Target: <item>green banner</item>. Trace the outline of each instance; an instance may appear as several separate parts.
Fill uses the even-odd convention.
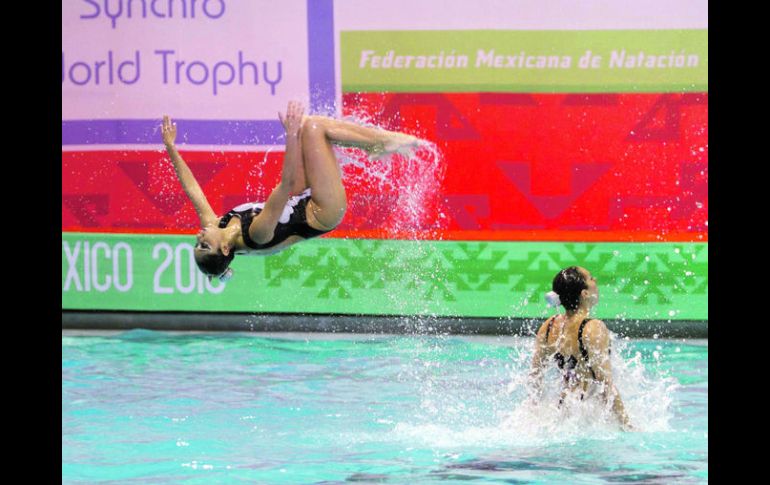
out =
[[[236,276],[228,283],[208,282],[196,268],[192,255],[193,236],[63,233],[62,252],[62,309],[105,310],[253,312],[460,316],[477,317],[536,317],[548,314],[544,297],[557,270],[574,264],[588,268],[598,279],[601,301],[594,314],[601,319],[708,320],[708,243],[545,243],[313,239],[270,257],[238,256],[232,264]]]
[[[342,88],[344,92],[556,92],[560,93],[667,92],[704,92],[708,90],[708,29],[694,30],[518,31],[473,30],[451,31],[341,31],[341,66]]]

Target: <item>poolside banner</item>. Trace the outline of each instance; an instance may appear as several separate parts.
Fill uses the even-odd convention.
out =
[[[539,297],[560,265],[583,264],[601,277],[603,317],[661,320],[708,320],[708,5],[706,0],[591,3],[567,1],[355,0],[219,0],[129,1],[65,0],[62,5],[62,297],[64,309],[224,311],[223,300],[243,302],[238,312],[297,312],[296,299],[301,295],[306,313],[431,314],[469,316],[538,316],[544,312]],[[428,158],[393,159],[389,166],[367,161],[353,150],[339,150],[349,203],[344,222],[332,233],[273,257],[235,259],[237,277],[225,287],[209,284],[189,266],[190,243],[199,223],[163,151],[158,127],[163,113],[177,121],[179,148],[218,214],[248,200],[264,200],[278,181],[283,154],[283,130],[276,116],[292,98],[304,101],[310,111],[415,134],[436,145]],[[441,284],[427,277],[429,267],[441,274]]]
[[[345,32],[341,33],[343,91],[351,92],[512,92],[523,93],[558,92],[604,93],[625,92],[702,92],[707,90],[708,58],[707,50],[708,34],[706,29],[688,30],[664,30],[652,32],[648,30],[556,31],[409,31]]]
[[[62,293],[73,308],[114,310],[119,309],[167,311],[178,310],[256,312],[277,312],[495,317],[540,317],[547,314],[544,297],[553,275],[563,267],[574,265],[590,267],[600,286],[599,318],[636,320],[700,320],[708,317],[707,282],[708,250],[704,244],[686,244],[457,242],[319,239],[288,249],[271,258],[241,257],[232,262],[236,277],[226,283],[208,281],[195,265],[190,238],[178,236],[105,235],[66,233],[62,246]]]
[[[365,113],[379,124],[418,134],[439,144],[444,169],[434,198],[413,203],[438,205],[434,213],[447,216],[428,218],[412,229],[422,237],[458,240],[667,241],[707,242],[708,206],[707,95],[702,93],[582,95],[516,94],[345,93],[342,100],[350,113]],[[122,150],[62,151],[63,201],[63,229],[73,231],[190,233],[198,222],[194,210],[188,202],[163,151],[126,149]],[[204,189],[215,212],[222,213],[246,200],[264,200],[279,179],[281,152],[190,150],[182,146],[182,153]],[[341,227],[330,236],[361,238],[399,238],[401,234],[387,219],[394,213],[405,209],[402,200],[412,180],[397,173],[392,185],[372,185],[360,177],[346,179],[350,207]]]

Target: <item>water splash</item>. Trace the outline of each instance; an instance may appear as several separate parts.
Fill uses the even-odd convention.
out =
[[[419,411],[410,419],[396,423],[391,433],[394,440],[420,444],[436,449],[543,446],[589,439],[602,441],[616,439],[622,434],[615,418],[597,395],[582,401],[576,395],[559,408],[560,380],[556,366],[551,366],[544,377],[545,388],[542,399],[535,403],[529,401],[527,382],[532,354],[532,338],[516,337],[513,347],[482,351],[488,356],[474,352],[472,359],[463,363],[465,376],[456,372],[449,374],[443,369],[454,359],[464,359],[462,355],[452,356],[453,339],[433,339],[432,344],[414,347],[415,357],[402,371],[401,379],[414,381],[420,398]],[[613,378],[635,430],[643,433],[670,432],[673,415],[672,404],[680,383],[662,367],[662,354],[656,351],[642,363],[642,354],[638,351],[631,355],[627,341],[615,341],[613,345],[612,364]]]
[[[268,157],[273,152],[273,148],[271,145],[265,152],[261,163],[251,164],[246,179],[246,186],[245,191],[247,195],[247,200],[265,201],[269,195],[267,191],[267,186],[263,183],[264,177],[264,168],[268,163]]]
[[[373,221],[363,221],[370,229],[381,229],[392,233],[402,239],[424,239],[436,236],[444,223],[440,204],[441,186],[445,173],[445,168],[441,154],[435,144],[425,141],[421,146],[406,154],[393,153],[380,158],[373,158],[362,150],[354,148],[334,147],[342,171],[344,185],[364,195],[364,203],[376,202],[381,205],[375,209],[381,212],[373,217],[377,220],[377,227],[372,226]],[[351,201],[353,208],[361,208],[361,204]]]

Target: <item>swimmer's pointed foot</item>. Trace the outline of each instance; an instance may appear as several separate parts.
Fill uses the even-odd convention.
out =
[[[388,137],[386,141],[374,147],[370,152],[370,157],[375,160],[388,157],[392,154],[397,153],[403,155],[408,155],[415,150],[426,144],[426,142],[414,136],[397,132],[389,132]]]
[[[396,133],[389,141],[385,143],[384,148],[386,152],[405,154],[418,147],[419,147],[421,140],[414,136],[401,133]]]

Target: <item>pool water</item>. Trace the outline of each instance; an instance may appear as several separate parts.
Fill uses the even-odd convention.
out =
[[[708,481],[708,340],[614,340],[613,345],[613,376],[637,432],[622,433],[597,403],[560,411],[554,406],[558,385],[549,386],[543,403],[527,405],[525,385],[533,344],[532,337],[393,336],[308,334],[215,333],[172,333],[135,330],[127,332],[62,332],[62,482],[67,483],[106,481],[138,483],[444,483],[473,481],[479,483],[704,483]],[[555,369],[546,376],[549,383],[559,381]]]

